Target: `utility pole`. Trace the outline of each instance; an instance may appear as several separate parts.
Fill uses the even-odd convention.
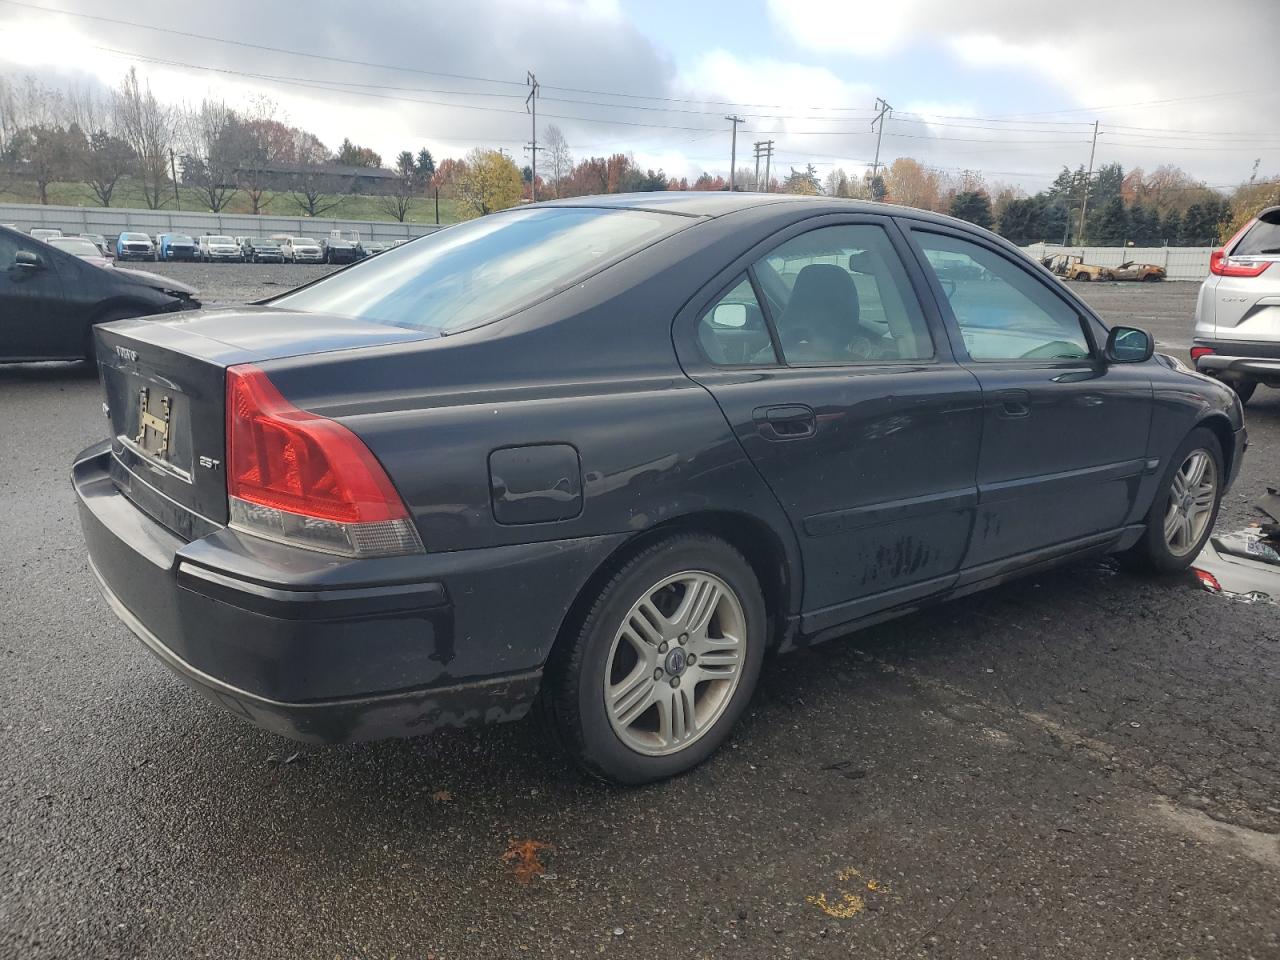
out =
[[[877,131],[877,141],[871,177],[874,181],[878,171],[880,150],[885,119],[892,117],[892,107],[883,98],[877,98],[875,108],[878,112],[877,117],[871,121],[871,128]]]
[[[765,141],[765,159],[766,163],[765,170],[765,192],[771,192],[770,166],[774,143],[773,140]]]
[[[175,204],[178,211],[181,211],[180,198],[178,188],[178,183],[176,175],[176,165],[174,151],[171,147],[169,150],[171,165],[171,177],[173,181],[174,187]]]
[[[528,149],[531,154],[531,182],[530,187],[531,199],[536,202],[536,184],[537,178],[536,169],[537,153],[540,148],[537,145],[536,110],[536,104],[540,91],[540,86],[535,76],[531,71],[527,71],[527,85],[531,89],[526,98],[526,108],[531,116],[532,129],[531,140]]]
[[[724,118],[732,123],[731,166],[729,182],[729,191],[733,192],[735,188],[736,162],[736,140],[737,126],[741,123],[745,122],[744,118],[739,117],[735,115],[728,115]]]
[[[1088,171],[1084,187],[1084,192],[1080,217],[1080,224],[1077,239],[1081,246],[1084,246],[1085,236],[1086,215],[1097,141],[1099,129],[1099,122],[1095,120]]]
[[[760,171],[761,147],[763,142],[758,141],[754,143],[754,155],[755,163],[753,185],[753,190],[758,193],[760,181],[759,175]]]

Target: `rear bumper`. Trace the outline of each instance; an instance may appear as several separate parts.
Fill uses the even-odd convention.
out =
[[[1192,346],[1212,348],[1215,352],[1200,357],[1194,362],[1197,371],[1224,379],[1247,379],[1280,380],[1280,342],[1235,341],[1204,338],[1197,337]]]
[[[109,476],[110,448],[104,443],[85,452],[74,466],[72,478],[92,570],[111,609],[162,662],[214,703],[274,733],[308,742],[342,742],[424,734],[443,727],[516,720],[527,714],[540,683],[541,671],[566,609],[590,573],[619,540],[609,537],[374,560],[350,561],[258,541],[226,529],[187,543],[150,518],[116,489]]]

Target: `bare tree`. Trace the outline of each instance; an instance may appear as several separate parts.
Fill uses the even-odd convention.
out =
[[[85,152],[84,135],[76,125],[66,129],[60,127],[43,125],[21,129],[14,138],[12,152],[23,170],[36,184],[40,204],[49,204],[48,187],[52,182],[69,179],[73,172],[75,159]]]
[[[205,99],[198,108],[179,112],[178,137],[182,152],[183,180],[185,184],[196,187],[212,212],[220,212],[239,189],[236,179],[237,157],[237,129],[241,119],[223,101]]]
[[[562,182],[573,170],[573,158],[568,144],[561,130],[555,125],[549,125],[544,132],[544,145],[547,152],[549,173],[554,196],[559,197]]]
[[[280,181],[280,164],[293,160],[294,142],[293,131],[276,117],[278,107],[270,98],[260,97],[254,101],[250,109],[233,132],[234,153],[237,158],[236,181],[238,186],[248,197],[253,215],[262,214],[274,197],[267,192]]]
[[[421,192],[423,177],[413,155],[408,151],[403,151],[398,155],[396,163],[396,178],[391,187],[391,193],[378,197],[378,205],[381,210],[402,223],[406,220],[414,198]]]
[[[350,190],[352,179],[336,175],[332,169],[329,151],[314,135],[300,130],[294,130],[294,147],[296,168],[290,179],[290,194],[304,214],[313,217],[320,216],[337,206],[342,196]]]
[[[170,151],[173,140],[173,110],[156,99],[148,84],[144,86],[139,83],[136,68],[131,67],[114,99],[115,123],[137,156],[145,202],[150,209],[158,209],[167,202],[170,167]]]

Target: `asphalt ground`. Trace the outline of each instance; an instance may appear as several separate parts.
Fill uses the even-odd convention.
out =
[[[495,957],[1280,958],[1280,617],[1275,606],[1231,602],[1179,580],[1138,578],[1103,560],[1034,577],[770,662],[752,709],[728,746],[702,768],[676,781],[631,791],[590,783],[566,768],[528,723],[350,747],[300,747],[243,724],[206,703],[167,672],[108,612],[89,576],[66,474],[73,454],[104,436],[96,379],[79,365],[0,367],[0,958],[483,958]],[[1108,321],[1140,324],[1185,357],[1196,284],[1080,286]],[[1221,522],[1233,527],[1249,515],[1245,500],[1280,478],[1280,392],[1261,388],[1248,410],[1253,445]],[[267,295],[320,268],[162,265],[223,303]],[[543,843],[535,861],[503,860],[513,841]]]

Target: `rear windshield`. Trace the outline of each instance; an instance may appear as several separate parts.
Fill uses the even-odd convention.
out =
[[[1267,213],[1244,235],[1231,252],[1232,256],[1280,254],[1280,210]]]
[[[637,250],[674,233],[693,222],[690,218],[648,211],[589,208],[535,208],[495,214],[449,228],[392,249],[271,302],[275,305],[304,311],[325,312],[406,327],[455,332],[506,316],[562,289]]]
[[[47,242],[51,245],[77,256],[100,256],[100,252],[96,245],[87,239],[79,238],[51,237]]]

